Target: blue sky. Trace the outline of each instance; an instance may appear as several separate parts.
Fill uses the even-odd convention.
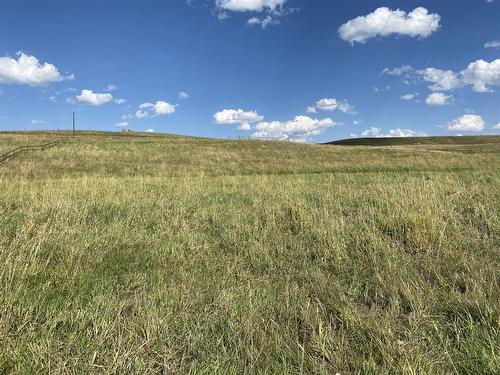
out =
[[[115,130],[125,127],[138,131],[152,130],[159,132],[214,137],[259,136],[324,141],[354,136],[488,134],[500,134],[500,0],[383,1],[289,0],[138,0],[122,1],[0,0],[0,130],[21,129],[61,129],[70,127],[72,111],[77,112],[79,129]]]

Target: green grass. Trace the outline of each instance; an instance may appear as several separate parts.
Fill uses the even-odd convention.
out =
[[[237,142],[168,136],[83,133],[52,149],[26,154],[0,167],[0,372],[13,373],[330,374],[499,374],[500,354],[500,144],[422,145],[382,147],[307,145],[257,141]],[[56,133],[0,134],[1,149],[26,142],[40,143],[62,136]]]

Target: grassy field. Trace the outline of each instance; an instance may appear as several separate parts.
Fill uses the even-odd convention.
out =
[[[493,143],[500,144],[500,136],[441,136],[439,137],[393,137],[371,138],[358,138],[344,139],[327,143],[333,145],[360,146],[383,146],[406,145],[458,145],[489,144]]]
[[[497,141],[460,144],[401,145],[382,147],[315,145],[250,141],[225,141],[167,136],[84,133],[50,150],[28,153],[0,167],[0,373],[10,373],[317,374],[500,374],[500,146]],[[54,133],[0,134],[0,153],[15,145],[47,142],[62,135]]]

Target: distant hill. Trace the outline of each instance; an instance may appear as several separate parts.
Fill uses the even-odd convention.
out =
[[[500,136],[440,136],[438,137],[413,137],[403,138],[399,137],[389,138],[354,138],[335,141],[324,143],[330,145],[359,146],[386,146],[409,145],[438,145],[442,144],[447,145],[482,144],[491,143],[500,143]]]

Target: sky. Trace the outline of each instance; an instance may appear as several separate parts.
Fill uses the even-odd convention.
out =
[[[0,130],[49,129],[69,129],[73,112],[77,112],[77,129],[119,131],[123,129],[222,138],[243,136],[288,139],[294,141],[320,142],[352,137],[500,134],[500,0],[380,1],[366,0],[75,0],[0,0]]]

